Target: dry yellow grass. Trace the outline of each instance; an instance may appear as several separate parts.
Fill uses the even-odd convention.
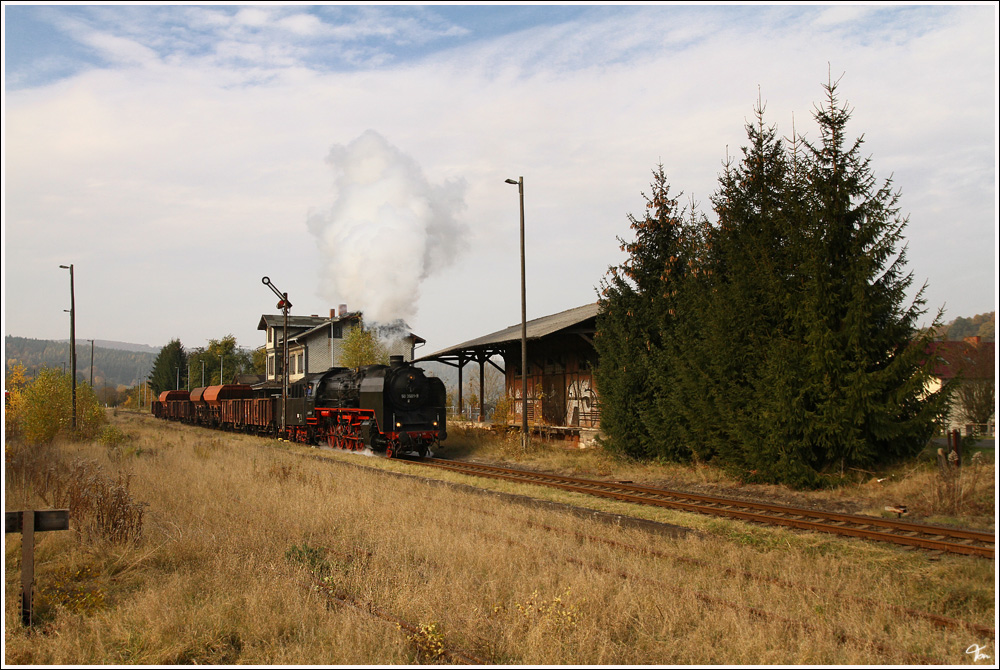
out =
[[[69,532],[40,535],[36,557],[37,629],[26,631],[18,620],[19,539],[8,535],[5,550],[5,662],[9,664],[398,664],[484,661],[493,664],[889,664],[974,662],[966,650],[975,643],[994,659],[994,640],[968,629],[944,629],[900,611],[905,606],[992,627],[995,615],[994,562],[963,557],[935,557],[927,553],[693,517],[700,531],[678,539],[488,498],[417,479],[390,476],[377,468],[414,470],[413,466],[192,428],[122,413],[111,420],[131,437],[114,448],[99,443],[58,445],[51,459],[96,461],[110,476],[127,471],[131,499],[146,503],[141,539],[124,545]],[[5,492],[8,509],[28,501],[41,506],[40,491],[25,492],[24,479],[9,469]]]

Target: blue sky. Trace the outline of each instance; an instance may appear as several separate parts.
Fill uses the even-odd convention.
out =
[[[995,310],[997,280],[997,5],[568,5],[373,6],[359,5],[31,5],[4,3],[4,334],[41,338],[66,337],[67,279],[59,264],[75,263],[78,336],[160,345],[175,337],[191,348],[232,332],[244,347],[262,344],[259,315],[274,312],[273,295],[259,280],[267,274],[302,314],[324,314],[341,303],[386,318],[405,318],[430,352],[511,325],[520,319],[517,191],[503,180],[524,176],[529,319],[591,302],[607,268],[623,260],[616,237],[629,237],[627,213],[641,213],[653,169],[662,162],[673,189],[708,210],[723,160],[738,154],[759,95],[779,133],[817,139],[811,115],[829,75],[840,80],[839,94],[855,110],[848,132],[863,136],[877,177],[892,177],[908,219],[908,260],[917,287],[927,282],[928,309],[947,308],[946,319]]]

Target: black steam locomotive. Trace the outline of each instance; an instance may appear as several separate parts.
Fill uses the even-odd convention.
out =
[[[287,400],[243,385],[225,385],[200,388],[193,391],[165,391],[153,405],[153,414],[158,417],[221,429],[272,435],[298,442],[355,451],[367,449],[390,458],[406,453],[424,456],[446,436],[446,392],[442,380],[424,375],[423,370],[404,362],[401,356],[392,356],[389,366],[375,365],[354,369],[337,367],[290,385]]]

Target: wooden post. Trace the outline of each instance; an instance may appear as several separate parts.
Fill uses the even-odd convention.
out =
[[[22,621],[25,627],[30,627],[32,622],[33,587],[34,575],[33,555],[34,549],[34,515],[32,511],[22,514],[22,570],[21,613]]]
[[[481,423],[485,421],[484,385],[484,372],[485,360],[480,357],[479,364],[479,416],[478,421]]]
[[[32,626],[34,567],[34,532],[40,532],[69,529],[69,509],[39,511],[35,510],[5,512],[5,534],[22,532],[22,578],[21,611],[22,621],[25,627]]]

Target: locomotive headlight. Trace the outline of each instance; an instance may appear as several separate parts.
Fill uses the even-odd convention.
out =
[[[401,422],[396,422],[396,428],[401,428]]]
[[[432,425],[436,427],[438,424],[437,420],[436,422],[435,420]]]

